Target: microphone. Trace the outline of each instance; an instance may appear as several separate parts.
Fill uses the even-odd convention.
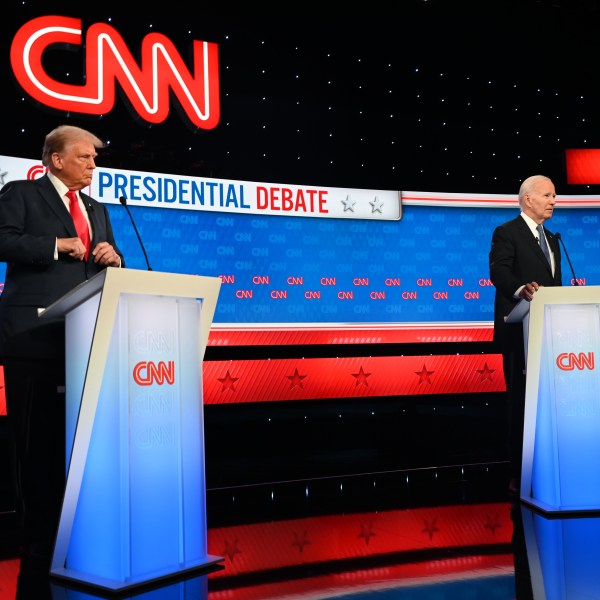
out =
[[[148,257],[143,242],[136,225],[131,213],[127,204],[127,200],[125,196],[120,196],[119,201],[125,208],[128,214],[132,224],[142,250],[144,255],[147,266],[147,271],[152,271]]]
[[[555,236],[557,240],[561,243],[565,252],[565,257],[566,255],[573,277],[573,285],[577,286],[579,285],[571,262],[566,248],[563,240],[562,239],[561,235],[559,232],[555,232]]]

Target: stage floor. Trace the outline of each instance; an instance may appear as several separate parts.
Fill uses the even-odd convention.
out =
[[[600,555],[597,518],[545,519],[529,510],[507,492],[508,468],[506,462],[475,465],[362,474],[237,487],[212,488],[207,491],[208,552],[223,558],[216,568],[146,588],[135,589],[120,595],[72,587],[36,571],[19,577],[19,561],[9,542],[3,546],[4,555],[0,565],[0,599],[53,600],[124,597],[148,600],[176,599],[211,600],[329,599],[350,596],[359,600],[396,598],[427,599],[452,598],[542,600],[547,590],[560,586],[567,590],[565,598],[597,597],[600,579],[596,566]],[[4,540],[9,540],[11,527],[4,527]],[[3,525],[10,525],[10,515],[3,514]]]

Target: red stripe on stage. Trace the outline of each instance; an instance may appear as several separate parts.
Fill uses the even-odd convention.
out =
[[[501,355],[495,354],[436,355],[368,357],[308,358],[253,360],[203,361],[204,404],[224,404],[233,403],[354,398],[495,392],[505,392]]]
[[[241,346],[339,344],[421,343],[458,342],[487,342],[493,339],[493,322],[475,325],[469,324],[460,325],[452,324],[398,324],[390,325],[372,324],[332,324],[300,326],[296,324],[248,325],[233,325],[213,324],[209,335],[208,346]]]
[[[224,570],[211,573],[210,578],[221,578],[302,564],[311,564],[433,549],[450,549],[511,543],[513,528],[510,516],[510,505],[505,503],[491,503],[466,506],[445,506],[315,517],[208,529],[208,553],[224,557]],[[422,571],[424,564],[431,570],[433,561],[413,566],[406,571],[417,577],[426,576]],[[466,558],[465,570],[476,568]],[[445,572],[455,571],[460,561]],[[438,574],[446,570],[442,567]]]

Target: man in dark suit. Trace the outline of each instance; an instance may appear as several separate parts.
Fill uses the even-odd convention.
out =
[[[520,215],[498,226],[493,233],[489,258],[490,278],[496,289],[494,309],[494,342],[498,351],[502,353],[504,373],[507,391],[509,444],[508,448],[511,465],[511,480],[508,489],[515,494],[519,487],[521,472],[525,395],[525,357],[523,323],[507,324],[505,318],[520,300],[531,301],[536,291],[543,286],[562,286],[560,250],[558,240],[552,233],[543,227],[543,223],[551,218],[556,201],[555,185],[547,176],[535,175],[524,180],[519,191]],[[547,256],[544,250],[545,245],[548,250]]]
[[[4,370],[7,413],[15,444],[16,509],[20,520],[22,561],[49,563],[59,517],[65,481],[65,406],[64,323],[60,320],[38,319],[38,310],[50,305],[72,289],[107,267],[124,267],[123,258],[114,240],[112,228],[106,207],[82,191],[91,184],[98,149],[105,145],[96,135],[77,127],[63,124],[46,136],[41,159],[48,172],[39,179],[8,182],[0,191],[0,260],[7,263],[4,289],[0,299],[0,356]],[[73,210],[79,209],[80,233],[76,228],[67,194],[73,198]]]

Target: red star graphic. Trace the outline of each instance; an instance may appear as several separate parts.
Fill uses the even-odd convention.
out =
[[[488,515],[486,518],[486,522],[484,526],[484,528],[490,529],[490,530],[494,536],[495,534],[495,530],[503,526],[500,522],[499,516],[497,513],[493,518]]]
[[[431,375],[435,372],[433,371],[427,371],[426,367],[424,363],[422,369],[420,372],[415,372],[415,374],[419,375],[419,384],[423,383],[425,381],[430,384],[431,384],[430,375]]]
[[[356,378],[355,387],[357,387],[361,384],[363,384],[367,387],[368,387],[368,383],[367,378],[372,374],[370,373],[365,373],[362,366],[361,366],[358,373],[354,374],[351,375]]]
[[[229,560],[233,563],[236,554],[241,554],[241,550],[237,546],[238,540],[236,539],[231,542],[228,540],[224,540],[225,547],[221,554],[229,558]]]
[[[367,525],[361,523],[360,527],[362,532],[356,537],[360,538],[364,538],[366,545],[368,545],[371,537],[376,536],[376,534],[373,529],[373,523],[370,523]]]
[[[222,387],[221,391],[222,393],[227,390],[236,391],[234,384],[240,378],[235,378],[231,376],[231,375],[228,369],[225,378],[218,378],[218,382],[222,383]]]
[[[431,541],[435,533],[440,531],[436,524],[436,518],[434,518],[431,522],[431,523],[426,520],[424,520],[424,527],[422,530],[423,533],[428,533],[429,537]]]
[[[496,371],[488,368],[487,362],[486,362],[483,369],[478,369],[477,371],[480,375],[480,382],[485,381],[486,379],[490,381],[493,381],[492,374]]]
[[[298,369],[295,369],[295,373],[291,376],[287,376],[291,383],[290,384],[290,389],[292,389],[297,386],[303,389],[303,385],[302,380],[307,377],[305,376],[307,375],[300,375]]]
[[[306,530],[300,535],[296,532],[294,532],[294,540],[291,545],[298,547],[299,553],[303,553],[304,546],[309,545],[311,542],[307,539],[308,535]]]

